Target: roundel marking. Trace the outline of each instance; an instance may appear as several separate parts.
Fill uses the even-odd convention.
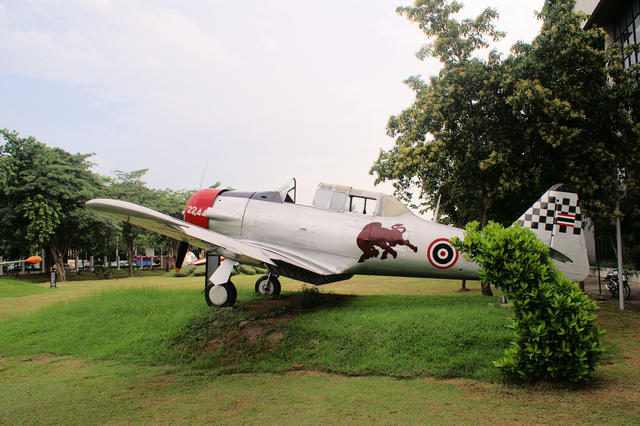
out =
[[[445,238],[440,238],[433,241],[428,247],[427,254],[429,262],[435,267],[439,269],[447,269],[453,266],[457,262],[459,255],[458,251],[453,246],[449,240]]]

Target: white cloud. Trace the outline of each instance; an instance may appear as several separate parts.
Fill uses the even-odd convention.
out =
[[[434,61],[419,62],[413,55],[425,40],[416,26],[395,13],[396,0],[356,0],[340,2],[259,1],[238,3],[218,1],[129,0],[7,0],[0,7],[0,54],[4,59],[0,64],[0,74],[60,83],[87,93],[104,117],[93,117],[103,125],[86,126],[86,134],[74,134],[75,122],[62,123],[49,134],[35,134],[45,142],[55,135],[65,150],[95,152],[102,171],[150,167],[149,181],[153,186],[194,187],[199,183],[205,163],[209,161],[207,177],[242,188],[275,187],[294,174],[312,193],[317,181],[333,181],[371,188],[374,179],[367,173],[381,146],[387,148],[394,142],[384,134],[387,118],[411,104],[412,94],[401,82],[412,74],[436,74],[439,65]],[[516,32],[514,39],[533,37],[539,25],[530,13],[541,0],[528,7],[504,0],[494,2],[504,15],[499,27]],[[43,117],[33,115],[24,118],[25,132],[31,134],[42,128]],[[488,2],[468,2],[471,12]]]

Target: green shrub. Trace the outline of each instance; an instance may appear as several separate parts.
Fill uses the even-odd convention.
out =
[[[636,270],[640,270],[640,246],[634,246],[630,251],[630,255],[631,261],[633,264]],[[627,269],[632,269],[630,268],[624,268]]]
[[[325,299],[325,295],[319,291],[318,287],[308,287],[305,285],[301,292],[300,306],[303,308],[309,308],[314,307],[322,303]]]
[[[175,277],[184,277],[188,276],[194,272],[196,268],[196,266],[191,264],[185,266],[180,269],[180,271],[175,273]]]
[[[239,272],[249,275],[255,275],[256,273],[255,269],[253,267],[246,265],[240,265],[238,268]]]
[[[94,272],[95,276],[107,279],[111,278],[112,272],[111,268],[108,266],[100,265],[98,264],[94,266]]]
[[[600,336],[604,333],[595,324],[597,306],[575,283],[569,280],[553,267],[548,248],[530,230],[515,226],[505,228],[495,223],[489,223],[482,231],[475,222],[468,225],[464,241],[455,238],[453,242],[457,249],[463,253],[467,259],[476,261],[481,265],[480,276],[483,281],[491,282],[506,292],[514,310],[514,320],[512,327],[516,333],[515,339],[505,353],[505,357],[493,363],[510,377],[525,381],[543,380],[580,382],[585,381],[597,365],[603,351],[600,342]]]

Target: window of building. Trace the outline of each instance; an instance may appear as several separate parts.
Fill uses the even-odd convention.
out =
[[[619,20],[613,25],[614,31],[614,41],[621,43],[623,49],[631,44],[640,42],[640,0],[634,0],[628,3],[626,12],[621,14]],[[636,64],[640,63],[639,58],[637,53],[633,52],[624,56],[623,61],[625,67],[629,67]]]

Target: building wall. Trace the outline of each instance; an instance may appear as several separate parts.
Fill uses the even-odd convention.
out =
[[[574,9],[578,11],[582,12],[588,15],[592,15],[598,5],[607,1],[608,0],[576,0],[576,3]],[[614,29],[611,23],[607,21],[600,21],[596,20],[595,22],[584,21],[583,26],[587,24],[592,25],[596,25],[604,29],[606,33],[605,46],[606,48],[614,42]]]
[[[595,8],[599,2],[599,0],[578,0],[576,1],[575,10],[577,10],[583,12],[590,15],[595,9]]]

